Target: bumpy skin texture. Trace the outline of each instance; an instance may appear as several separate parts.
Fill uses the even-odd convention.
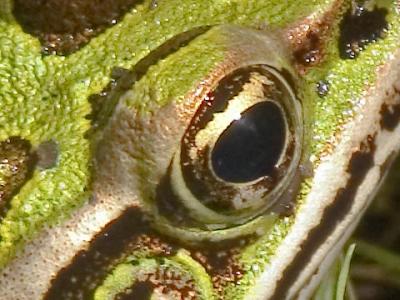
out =
[[[388,8],[388,29],[383,38],[367,46],[356,60],[341,60],[337,46],[340,19],[350,5],[349,1],[303,1],[299,7],[299,1],[174,1],[160,1],[156,7],[152,1],[146,1],[133,7],[121,21],[92,38],[88,44],[67,56],[42,55],[40,42],[36,37],[24,32],[12,14],[13,2],[5,0],[0,6],[0,142],[16,136],[29,142],[33,152],[49,140],[56,145],[57,156],[55,165],[47,168],[36,168],[26,181],[9,200],[8,209],[0,221],[0,266],[5,269],[3,275],[12,273],[12,263],[20,258],[33,256],[35,239],[60,228],[70,219],[74,212],[104,200],[110,208],[113,202],[121,200],[121,211],[128,206],[140,207],[145,215],[152,210],[151,200],[155,192],[151,181],[158,179],[152,168],[161,168],[155,162],[158,142],[170,149],[162,137],[158,137],[154,125],[173,129],[173,116],[179,121],[180,114],[170,107],[182,108],[187,95],[195,94],[196,88],[206,77],[222,69],[234,49],[242,46],[226,28],[216,26],[222,24],[233,24],[272,32],[285,41],[286,48],[293,49],[304,43],[302,25],[310,24],[317,27],[321,36],[323,53],[316,64],[304,64],[294,61],[290,52],[281,63],[296,75],[297,97],[301,99],[305,130],[302,161],[309,169],[316,170],[325,157],[334,153],[341,141],[341,134],[345,127],[359,116],[365,100],[364,96],[379,79],[379,68],[389,61],[399,48],[400,20],[396,5],[390,1],[382,1],[381,5]],[[196,257],[197,246],[178,243],[173,246],[178,248],[169,259],[192,276],[195,282],[201,282],[199,298],[244,299],[249,291],[266,268],[277,249],[295,221],[295,213],[286,217],[258,219],[243,227],[249,234],[257,227],[262,232],[234,253],[235,266],[240,265],[240,278],[221,279],[205,267],[200,254]],[[101,125],[95,130],[89,117],[93,109],[89,100],[92,95],[101,93],[112,80],[117,67],[134,72],[136,64],[175,36],[187,31],[208,26],[213,28],[151,65],[133,87],[111,95],[112,108],[105,108],[99,117]],[[104,284],[93,294],[96,299],[106,299],[108,294],[119,294],[112,289],[125,289],[116,278],[122,276],[129,287],[130,277],[123,272],[133,275],[128,263],[141,259],[147,259],[147,267],[151,270],[152,256],[162,255],[150,246],[148,252],[130,255],[115,260],[108,277],[104,276]],[[132,158],[136,161],[132,169],[135,173],[124,178],[113,163],[120,150],[107,151],[124,138],[126,133],[135,142],[120,142],[128,151],[134,147]],[[299,211],[313,187],[313,177],[301,181],[301,187],[295,198],[293,212]],[[322,98],[317,95],[316,83],[322,80],[329,82],[329,92]],[[173,226],[161,222],[155,225],[158,233],[163,230],[173,237]],[[209,239],[214,242],[238,235],[228,230]],[[106,224],[119,214],[113,211],[102,222]],[[197,233],[178,232],[186,241]],[[8,283],[6,276],[0,278],[0,291]],[[169,158],[160,157],[160,165],[167,164]],[[224,283],[212,286],[211,282],[216,278]],[[10,299],[25,299],[10,292]],[[5,171],[0,168],[0,180],[6,177]],[[85,237],[80,247],[88,248]],[[124,193],[133,197],[128,202]],[[114,115],[108,112],[117,106]],[[137,131],[127,133],[132,128]],[[108,196],[114,192],[118,196]]]

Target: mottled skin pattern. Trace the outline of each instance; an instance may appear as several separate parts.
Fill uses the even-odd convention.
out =
[[[143,299],[168,297],[172,299],[263,299],[308,298],[348,238],[369,203],[400,144],[400,22],[398,1],[385,0],[369,2],[363,11],[344,0],[298,1],[191,1],[130,1],[128,7],[121,1],[100,10],[92,1],[64,1],[48,1],[36,21],[28,12],[37,9],[37,1],[2,0],[0,4],[0,232],[0,295],[6,299]],[[182,138],[202,101],[206,101],[220,81],[229,73],[253,65],[267,65],[289,89],[285,117],[291,119],[289,151],[293,151],[275,190],[265,197],[267,204],[251,206],[235,215],[212,211],[191,198],[176,201],[176,194],[186,197],[188,193],[179,170],[180,147],[187,146]],[[355,15],[362,32],[343,37],[347,23]],[[360,21],[373,10],[376,24]],[[45,17],[59,5],[63,8],[59,16]],[[197,142],[201,143],[217,131],[209,130]],[[252,86],[240,89],[256,95],[258,90]],[[82,18],[67,18],[82,9]],[[257,188],[241,191],[247,197]],[[63,17],[58,26],[48,26]]]

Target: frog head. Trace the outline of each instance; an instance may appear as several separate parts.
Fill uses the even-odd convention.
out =
[[[308,299],[352,232],[372,198],[400,145],[400,50],[400,30],[399,5],[393,1],[366,1],[363,5],[345,1],[289,1],[285,3],[257,1],[112,1],[110,6],[88,1],[5,1],[0,6],[0,97],[3,104],[0,110],[0,290],[5,299],[204,299]]]

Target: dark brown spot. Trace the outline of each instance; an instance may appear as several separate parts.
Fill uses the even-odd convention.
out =
[[[19,137],[12,137],[0,143],[0,216],[4,216],[9,209],[11,199],[31,177],[33,173],[37,159],[34,155],[30,153],[31,147],[30,142]]]
[[[136,5],[141,4],[144,0],[112,0],[108,1],[88,0],[14,0],[14,15],[25,31],[39,38],[42,44],[43,53],[50,54],[67,55],[77,50],[84,45],[89,42],[91,38],[102,32],[107,28],[117,23],[123,16],[126,13]]]
[[[382,128],[391,131],[393,131],[399,123],[400,121],[400,102],[399,104],[393,105],[383,104],[380,111],[381,117],[380,124]]]
[[[374,7],[374,9],[370,11],[361,6],[357,6],[355,9],[351,8],[345,15],[340,25],[339,49],[341,59],[353,59],[370,43],[374,42],[383,37],[383,34],[388,27],[386,17],[388,13],[387,9]]]
[[[297,63],[304,65],[315,65],[321,60],[322,42],[319,34],[313,31],[309,31],[306,35],[306,38],[301,48],[297,49],[294,53],[294,57]]]
[[[346,186],[338,190],[335,199],[331,205],[325,209],[320,224],[310,231],[307,238],[300,246],[301,250],[296,255],[293,259],[291,264],[287,266],[283,273],[282,278],[278,281],[276,289],[271,299],[285,299],[287,292],[297,278],[304,267],[309,262],[316,250],[336,227],[345,217],[348,213],[352,206],[359,186],[364,180],[368,172],[374,165],[374,154],[375,150],[374,137],[369,136],[366,142],[360,145],[360,150],[354,153],[351,158],[347,170],[350,175]]]

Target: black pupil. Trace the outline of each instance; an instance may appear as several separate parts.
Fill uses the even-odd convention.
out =
[[[212,153],[212,167],[217,176],[226,181],[236,183],[252,181],[265,176],[271,176],[284,148],[286,135],[284,118],[282,110],[273,102],[267,101],[258,103],[253,106],[242,113],[241,118],[231,123],[228,128],[224,131],[216,143]]]

